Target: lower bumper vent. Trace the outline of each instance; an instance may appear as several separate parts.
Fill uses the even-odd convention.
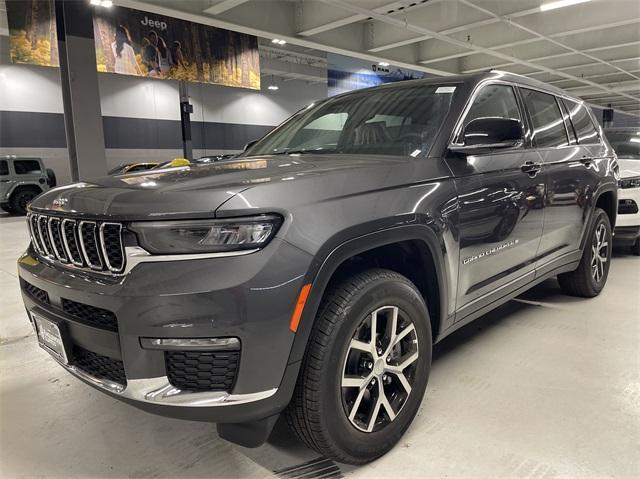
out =
[[[123,362],[118,360],[89,351],[79,346],[73,345],[73,365],[90,375],[100,379],[105,379],[126,386],[126,377]]]
[[[49,297],[47,292],[23,280],[22,281],[24,291],[28,293],[32,298],[41,303],[49,304]]]
[[[201,352],[193,351],[165,351],[165,357],[167,373],[170,384],[179,389],[190,392],[211,391],[229,391],[233,388],[239,363],[240,352],[236,351]]]

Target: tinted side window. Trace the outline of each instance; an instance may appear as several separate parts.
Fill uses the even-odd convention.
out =
[[[573,125],[580,144],[598,143],[598,133],[589,114],[585,105],[574,102],[570,100],[562,99],[570,115],[571,121]]]
[[[573,126],[570,120],[570,117],[567,111],[566,106],[559,98],[559,104],[568,134],[569,136],[570,144],[573,145],[577,144],[577,137]]]
[[[0,175],[8,175],[9,173],[8,168],[8,164],[7,160],[0,160]]]
[[[464,127],[473,120],[480,118],[502,118],[522,120],[513,88],[508,85],[489,85],[482,88],[480,92],[476,97],[464,121]]]
[[[40,163],[35,160],[15,160],[14,163],[15,174],[37,174],[41,173]]]
[[[522,89],[523,97],[531,116],[534,131],[533,135],[533,139],[537,147],[554,147],[568,145],[568,141],[564,123],[559,107],[554,96],[549,94],[527,89]]]

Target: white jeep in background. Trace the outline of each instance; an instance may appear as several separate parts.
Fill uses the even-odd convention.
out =
[[[14,214],[25,215],[28,204],[36,197],[56,185],[56,178],[53,170],[45,168],[42,158],[30,157],[7,156],[0,159],[0,208],[9,213]]]
[[[631,247],[635,255],[640,255],[640,213],[639,209],[640,201],[640,128],[612,128],[604,131],[611,145],[617,153],[620,172],[620,178],[618,184],[618,213],[614,239],[615,245]]]

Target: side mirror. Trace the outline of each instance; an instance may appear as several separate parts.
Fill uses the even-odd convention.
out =
[[[495,149],[514,148],[523,144],[524,138],[524,134],[522,124],[519,120],[502,118],[478,118],[471,121],[463,130],[463,144],[459,145],[455,144],[450,146],[450,150],[454,152],[468,154],[480,154]]]
[[[254,139],[245,144],[243,151],[245,151],[255,144],[256,142],[257,144],[258,139]]]

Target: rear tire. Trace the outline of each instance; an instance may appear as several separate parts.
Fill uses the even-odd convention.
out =
[[[35,189],[28,188],[30,189],[22,189],[17,191],[13,193],[9,201],[10,208],[12,209],[15,214],[22,215],[26,215],[27,211],[27,206],[34,198],[40,194],[40,191],[36,191]]]
[[[612,243],[612,233],[609,218],[604,210],[596,208],[594,214],[594,220],[590,230],[587,242],[578,268],[574,271],[558,275],[558,281],[563,291],[569,295],[589,298],[597,296],[605,286],[611,261]]]
[[[405,277],[392,271],[381,269],[370,269],[347,278],[330,289],[323,298],[311,335],[292,400],[286,412],[287,421],[290,427],[303,442],[324,456],[343,463],[364,464],[384,455],[398,442],[413,420],[422,401],[431,365],[432,342],[429,315],[422,296],[415,286]]]

